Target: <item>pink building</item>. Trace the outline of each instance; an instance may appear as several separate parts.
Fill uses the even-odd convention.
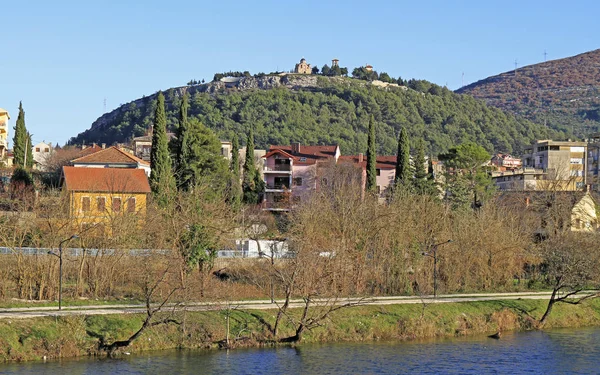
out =
[[[491,160],[492,164],[499,167],[503,167],[507,169],[516,169],[521,168],[522,164],[522,160],[514,157],[508,154],[499,153],[494,155]]]
[[[299,143],[295,143],[290,146],[271,146],[269,152],[263,156],[265,160],[264,169],[265,189],[264,208],[271,211],[288,211],[292,204],[300,202],[308,193],[317,189],[317,170],[319,163],[332,160],[336,163],[341,154],[338,145],[326,146],[303,146]]]
[[[377,191],[380,199],[385,199],[386,192],[393,184],[395,176],[396,160],[397,160],[396,156],[377,156],[376,167],[376,177]],[[358,166],[362,169],[363,179],[363,189],[366,189],[366,178],[367,160],[362,153],[358,155],[348,156],[342,156],[338,159],[340,163],[351,163]]]

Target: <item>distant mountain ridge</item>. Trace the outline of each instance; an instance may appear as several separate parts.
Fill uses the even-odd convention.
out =
[[[242,145],[249,126],[253,127],[257,147],[265,148],[272,144],[286,145],[295,142],[315,145],[338,144],[346,155],[366,152],[368,122],[372,114],[376,121],[378,151],[379,155],[395,155],[397,148],[397,137],[401,127],[406,127],[412,141],[421,138],[425,140],[428,153],[436,154],[464,141],[476,141],[488,150],[518,153],[535,139],[562,135],[523,119],[516,118],[470,97],[456,94],[445,88],[423,81],[414,81],[413,87],[420,91],[401,86],[342,77],[328,77],[312,75],[288,75],[275,74],[258,77],[250,77],[172,88],[165,91],[168,126],[173,131],[177,126],[178,107],[185,92],[190,94],[189,116],[197,118],[225,141],[237,137]],[[89,129],[70,140],[70,144],[126,142],[145,133],[152,123],[156,104],[156,93],[123,105],[97,119]]]
[[[484,79],[456,90],[457,93],[468,94],[483,100],[488,104],[560,131],[564,131],[583,138],[593,132],[600,131],[600,49],[574,56],[523,67]]]

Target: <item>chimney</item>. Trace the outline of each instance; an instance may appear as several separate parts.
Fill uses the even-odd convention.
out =
[[[294,142],[296,143],[292,143],[291,146],[292,153],[300,153],[301,149],[301,144],[298,142]]]
[[[104,149],[106,148],[106,143],[102,143],[101,145],[103,150]]]
[[[82,150],[86,149],[87,146],[84,144],[82,144],[81,148]]]
[[[92,148],[96,148],[96,144],[97,143],[93,142]]]
[[[362,163],[364,160],[364,155],[363,153],[359,153],[358,156],[358,163]]]

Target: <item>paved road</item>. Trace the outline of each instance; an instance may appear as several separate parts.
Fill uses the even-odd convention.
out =
[[[446,303],[499,300],[536,299],[546,299],[550,298],[550,292],[527,292],[523,293],[496,293],[474,294],[457,294],[441,295],[436,298],[429,296],[418,297],[412,296],[395,296],[366,298],[362,299],[356,298],[340,299],[335,302],[338,304],[351,303],[369,305],[393,305],[397,304]],[[66,306],[60,311],[55,307],[38,307],[0,308],[0,319],[18,319],[51,316],[92,315],[125,314],[145,312],[145,305],[134,305]],[[165,310],[174,309],[193,311],[203,311],[224,309],[228,307],[245,310],[261,310],[276,309],[277,305],[268,300],[261,300],[249,301],[240,301],[219,302],[207,303],[189,303],[184,306],[176,305],[170,305],[164,308]],[[289,307],[302,307],[302,300],[292,300]],[[323,302],[316,299],[315,303]]]

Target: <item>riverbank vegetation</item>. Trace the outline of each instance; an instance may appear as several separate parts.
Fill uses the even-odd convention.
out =
[[[455,337],[467,335],[486,334],[502,331],[531,329],[536,323],[529,315],[540,315],[544,310],[547,302],[539,300],[500,301],[378,306],[359,306],[335,312],[328,323],[307,332],[303,342],[312,343],[345,341],[406,340]],[[121,340],[133,334],[145,320],[144,315],[112,315],[54,317],[30,319],[0,320],[0,361],[20,361],[103,355],[98,349],[97,336],[101,335],[107,341]],[[223,347],[227,336],[227,315],[230,322],[229,329],[230,347],[255,347],[287,344],[277,344],[269,340],[270,334],[265,328],[263,321],[274,323],[278,310],[245,311],[236,309],[229,310],[224,302],[217,311],[180,313],[181,325],[164,325],[152,327],[145,332],[142,338],[132,343],[125,351],[134,353],[146,350],[181,349],[215,349]],[[600,324],[600,300],[592,300],[584,305],[573,306],[557,305],[547,324],[548,328],[593,326]],[[286,335],[293,335],[294,327],[286,323],[280,328]],[[296,316],[301,315],[302,309],[291,309],[290,313]]]

